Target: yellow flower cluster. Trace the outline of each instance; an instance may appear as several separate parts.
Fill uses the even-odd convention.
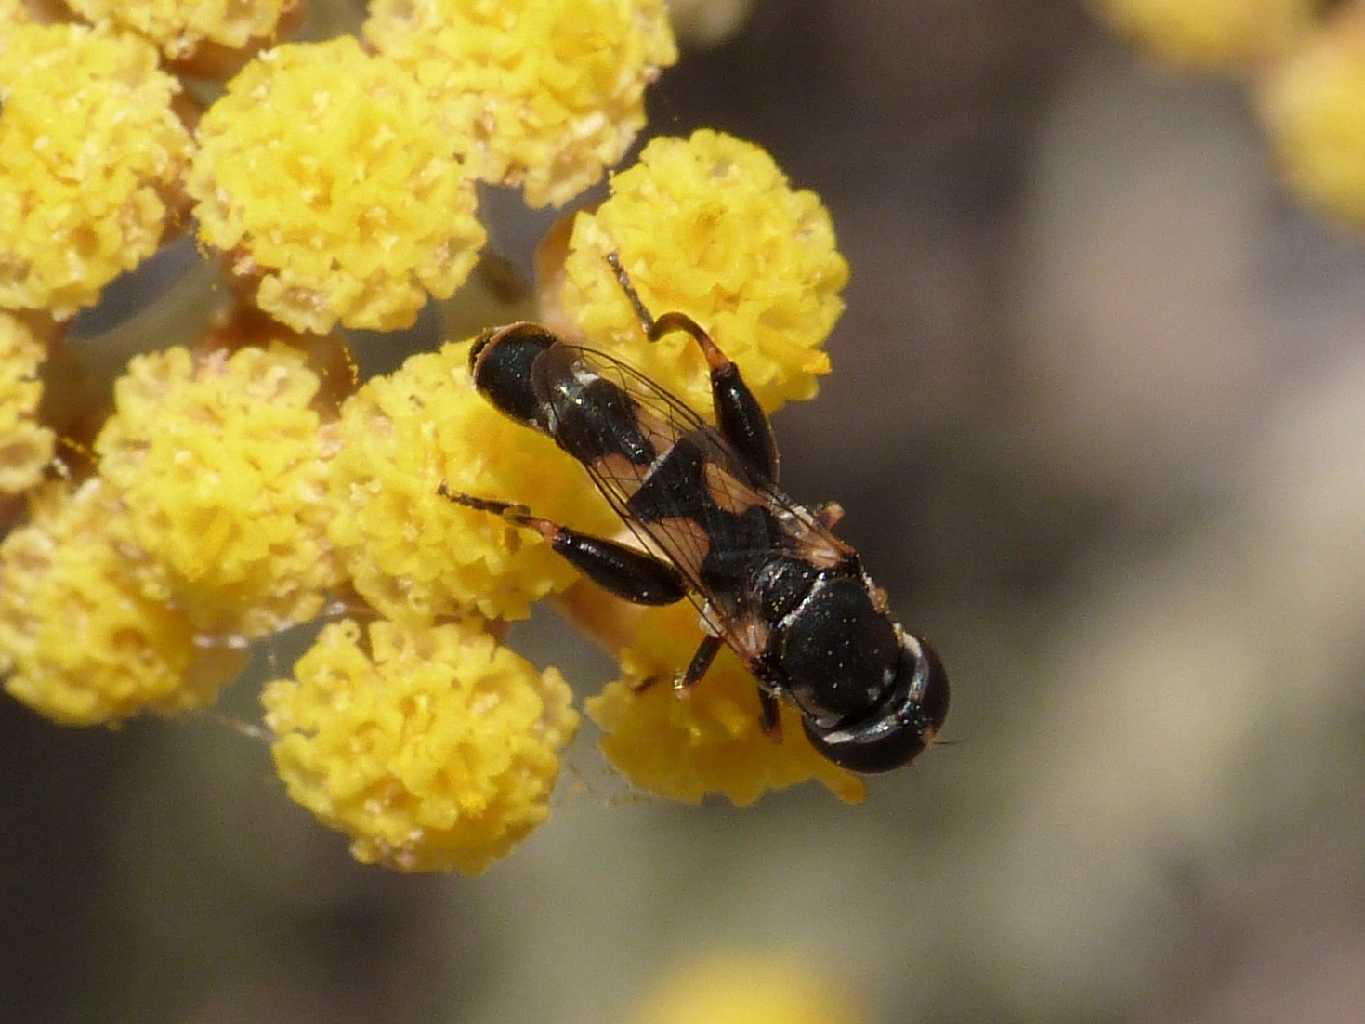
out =
[[[1324,4],[1306,0],[1093,0],[1101,16],[1166,60],[1179,65],[1204,69],[1256,71],[1257,106],[1289,187],[1324,214],[1365,228],[1365,0],[1352,0],[1324,15]]]
[[[674,673],[687,664],[702,635],[693,605],[686,602],[647,610],[637,617],[633,639],[620,656],[625,678],[609,684],[601,694],[587,701],[586,712],[604,733],[599,745],[610,762],[641,788],[668,798],[697,804],[709,793],[722,794],[738,806],[750,805],[767,791],[815,779],[845,802],[860,803],[866,790],[861,779],[819,756],[808,743],[798,713],[785,703],[782,709],[782,735],[780,743],[762,733],[755,680],[729,649],[722,650],[703,680],[681,699],[668,683]],[[642,692],[635,691],[640,681],[655,676],[665,677]]]
[[[1275,69],[1264,82],[1260,97],[1264,119],[1287,180],[1296,192],[1323,211],[1365,229],[1365,5],[1360,5],[1330,24]]]
[[[41,481],[44,468],[52,459],[55,438],[51,430],[37,423],[34,418],[43,387],[36,374],[45,356],[44,345],[23,321],[7,313],[0,312],[0,494],[17,494],[34,487]]]
[[[116,410],[97,439],[100,471],[127,508],[125,541],[143,564],[140,573],[149,597],[184,607],[200,630],[260,636],[317,616],[324,602],[323,592],[340,580],[339,564],[327,540],[327,461],[335,447],[335,431],[310,407],[320,383],[298,351],[276,342],[267,346],[215,351],[196,359],[187,349],[176,348],[135,358],[115,387]]]
[[[1251,66],[1284,52],[1309,25],[1320,4],[1315,0],[1090,0],[1102,18],[1158,56],[1177,65],[1200,69],[1229,70]]]
[[[282,17],[295,7],[296,0],[65,0],[73,11],[86,20],[101,26],[139,33],[158,45],[169,59],[189,58],[204,40],[231,48],[242,48],[253,38],[267,37],[276,31]]]
[[[389,330],[410,326],[429,295],[447,298],[472,270],[486,235],[476,216],[475,186],[456,154],[466,146],[411,76],[392,61],[366,55],[352,36],[317,44],[280,46],[261,55],[230,81],[227,93],[208,110],[195,131],[199,147],[187,182],[204,242],[230,254],[233,271],[248,282],[257,281],[255,305],[297,331],[327,332],[339,321],[348,327]]]
[[[379,621],[364,634],[353,621],[325,626],[317,644],[296,664],[295,679],[271,682],[264,693],[268,724],[278,738],[273,747],[276,764],[292,798],[329,825],[353,837],[352,852],[358,860],[406,871],[456,870],[478,874],[544,820],[558,768],[558,752],[570,741],[578,723],[567,685],[554,668],[541,673],[468,622],[419,629]]]
[[[591,531],[607,528],[612,521],[610,510],[594,495],[581,468],[560,452],[550,440],[503,417],[472,387],[467,368],[470,340],[409,358],[398,372],[370,380],[344,404],[340,422],[341,446],[330,472],[334,511],[330,536],[344,554],[347,571],[358,592],[386,617],[410,622],[475,609],[488,618],[525,618],[531,601],[568,587],[576,574],[534,533],[512,527],[493,515],[455,505],[437,492],[443,479],[452,491],[496,499],[534,501],[537,513]]]
[[[103,285],[156,250],[165,231],[172,194],[176,193],[190,149],[189,135],[170,107],[179,83],[158,69],[157,51],[136,37],[110,35],[75,25],[20,24],[0,33],[0,218],[0,309],[46,309],[59,320],[96,301]]]
[[[194,144],[170,105],[181,87],[158,68],[158,48],[175,59],[272,35],[293,0],[70,1],[97,28],[28,24],[25,8],[0,0],[0,308],[43,310],[47,324],[97,300],[101,286],[157,249],[169,215],[192,198],[201,241],[217,250],[253,304],[195,346],[137,355],[114,385],[115,409],[94,440],[92,479],[38,485],[53,452],[53,432],[35,422],[43,344],[23,318],[0,312],[0,491],[29,492],[30,520],[0,542],[0,670],[12,695],[62,723],[112,723],[143,710],[168,712],[204,706],[244,660],[243,642],[319,616],[330,596],[355,604],[353,619],[324,627],[314,647],[263,695],[278,770],[294,799],[350,838],[357,858],[405,870],[482,871],[544,819],[560,753],[579,723],[564,681],[496,644],[490,620],[526,617],[533,601],[563,592],[579,578],[537,533],[449,501],[438,489],[531,504],[537,514],[599,536],[623,529],[579,465],[549,439],[504,418],[470,384],[467,340],[416,357],[359,387],[321,339],[284,330],[322,334],[337,326],[388,330],[409,325],[429,297],[448,298],[473,269],[486,235],[476,216],[476,179],[521,186],[529,204],[566,203],[619,159],[643,123],[643,89],[677,56],[663,0],[373,0],[365,30],[376,56],[351,37],[272,48],[245,66],[197,123]],[[764,151],[706,130],[652,143],[594,214],[580,214],[542,305],[568,313],[592,345],[611,350],[707,412],[711,396],[700,354],[684,336],[648,345],[604,257],[618,251],[656,314],[681,308],[713,332],[767,407],[814,395],[847,273],[827,213],[812,193],[795,191]],[[754,681],[727,651],[686,702],[663,686],[636,697],[628,682],[685,665],[699,636],[690,605],[640,612],[618,680],[591,704],[608,756],[644,788],[689,802],[714,792],[746,805],[767,790],[814,778],[849,802],[862,798],[862,781],[815,755],[790,708],[780,744],[761,734]]]
[[[430,93],[448,121],[472,136],[471,160],[476,173],[484,180],[521,186],[530,206],[561,205],[601,178],[604,169],[621,158],[644,122],[643,91],[678,56],[663,0],[372,0],[364,35],[379,51],[411,71]]]
[[[0,673],[9,675],[4,686],[12,696],[60,723],[75,725],[110,723],[147,710],[170,712],[211,704],[219,688],[237,674],[245,662],[239,651],[196,648],[194,632],[186,616],[142,594],[127,554],[116,541],[121,507],[104,483],[94,478],[75,490],[62,481],[44,486],[33,498],[30,523],[11,532],[0,546]]]
[[[639,1004],[629,1019],[634,1024],[852,1024],[863,1019],[838,987],[796,957],[739,951],[714,953],[699,961],[679,966]]]
[[[652,314],[681,309],[702,325],[736,364],[763,407],[771,412],[787,400],[814,397],[818,376],[829,371],[829,359],[819,348],[843,310],[840,292],[849,276],[846,262],[837,250],[830,216],[813,191],[793,191],[772,158],[759,147],[711,130],[698,130],[689,139],[657,138],[644,149],[637,164],[611,178],[611,197],[592,213],[580,213],[574,223],[560,302],[593,345],[625,359],[699,409],[709,408],[710,392],[705,366],[694,343],[684,334],[669,335],[653,346],[644,345],[640,325],[604,257],[616,251]]]

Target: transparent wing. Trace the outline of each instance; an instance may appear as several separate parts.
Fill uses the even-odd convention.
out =
[[[661,456],[687,462],[690,471],[674,480],[649,479],[653,466],[635,464],[623,458],[584,464],[597,487],[645,549],[672,562],[688,582],[691,598],[709,631],[730,638],[737,622],[753,611],[750,594],[743,587],[718,593],[705,579],[701,568],[714,547],[721,544],[724,558],[737,565],[770,557],[781,549],[792,549],[807,557],[811,551],[827,550],[841,555],[850,550],[815,520],[812,513],[746,467],[742,459],[710,424],[670,393],[639,372],[602,352],[577,348],[576,355],[588,369],[619,387],[633,403],[637,424]],[[646,486],[651,487],[650,502],[657,515],[643,520],[632,511],[631,499]],[[618,448],[608,436],[600,439],[602,451]],[[735,518],[757,506],[768,514]],[[604,422],[596,427],[609,434],[616,425]]]

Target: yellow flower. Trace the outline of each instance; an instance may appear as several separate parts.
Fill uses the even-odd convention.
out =
[[[554,668],[541,673],[471,623],[409,628],[386,622],[373,623],[365,635],[353,621],[329,625],[295,667],[295,679],[271,682],[263,693],[268,725],[278,737],[273,747],[277,769],[292,799],[352,839],[351,852],[358,860],[406,871],[457,871],[479,874],[544,820],[558,769],[558,755],[578,726],[568,686]]]
[[[453,123],[473,133],[472,163],[479,178],[523,187],[526,201],[533,206],[562,205],[600,178],[604,169],[620,159],[645,121],[642,92],[677,55],[663,0],[381,0],[372,0],[363,35],[380,51],[413,72]]]
[[[27,5],[26,0],[0,0],[0,25],[14,25],[31,20]]]
[[[620,655],[625,678],[609,684],[599,696],[587,700],[586,712],[605,734],[598,743],[610,762],[641,788],[671,799],[697,804],[708,793],[720,793],[739,806],[751,804],[766,792],[815,778],[846,803],[860,803],[866,791],[862,780],[816,754],[806,738],[798,712],[783,705],[781,742],[776,742],[762,732],[755,680],[728,648],[722,650],[706,676],[682,700],[672,691],[671,676],[687,665],[701,636],[695,609],[687,601],[670,606],[644,610],[636,617],[633,641]],[[665,677],[641,693],[634,690],[639,681],[654,676]]]
[[[634,167],[611,178],[611,197],[593,213],[579,213],[574,224],[561,299],[565,312],[576,322],[591,345],[620,356],[703,412],[710,410],[710,390],[704,362],[693,341],[678,332],[647,346],[637,320],[604,258],[616,250],[653,316],[677,309],[693,317],[739,367],[761,404],[770,411],[788,400],[815,396],[818,376],[829,371],[829,358],[819,349],[844,308],[839,294],[847,279],[847,264],[837,250],[830,216],[813,191],[794,191],[767,153],[756,146],[710,130],[700,130],[687,139],[661,138],[651,141]]]
[[[12,696],[60,723],[74,725],[111,723],[146,710],[173,712],[210,704],[221,686],[235,676],[244,662],[243,652],[196,648],[193,629],[185,615],[146,597],[136,583],[127,558],[114,539],[121,508],[102,482],[95,478],[74,491],[64,482],[49,484],[34,495],[31,523],[11,532],[0,546],[0,673],[9,675],[4,686]]]
[[[296,0],[66,0],[76,14],[101,26],[137,32],[160,46],[169,59],[189,57],[204,40],[235,49],[244,47],[253,38],[267,37],[275,32],[282,17],[295,6]]]
[[[675,970],[639,1004],[629,1019],[632,1024],[818,1024],[855,1024],[863,1018],[838,988],[808,963],[791,956],[736,951],[713,954]]]
[[[0,243],[0,308],[44,309],[60,320],[97,300],[102,287],[121,272],[131,269],[158,247],[168,220],[168,198],[177,191],[190,148],[189,135],[170,107],[179,85],[159,70],[156,49],[138,38],[113,36],[75,25],[20,24],[0,33]]]
[[[1365,8],[1355,8],[1335,20],[1275,69],[1262,85],[1261,106],[1266,127],[1290,186],[1311,204],[1328,214],[1365,228]]]
[[[100,471],[128,508],[127,538],[144,559],[141,574],[151,596],[183,606],[201,629],[258,636],[316,616],[324,603],[323,591],[340,580],[338,562],[327,540],[327,460],[335,443],[335,428],[324,424],[310,405],[320,385],[301,353],[275,341],[269,347],[214,351],[197,359],[182,347],[136,357],[115,385],[116,410],[96,440]]]
[[[22,321],[8,313],[0,312],[0,493],[19,493],[37,485],[53,456],[54,436],[51,430],[35,422],[35,414],[42,390],[37,371],[45,356],[45,346]]]
[[[1316,0],[1090,0],[1100,17],[1159,57],[1174,64],[1200,69],[1227,70],[1257,63],[1285,52],[1310,25],[1320,5]]]
[[[410,358],[395,374],[370,379],[341,409],[342,443],[330,476],[335,511],[330,536],[345,554],[348,572],[358,592],[386,617],[410,621],[455,614],[474,608],[487,617],[524,618],[529,614],[529,602],[569,586],[576,573],[536,534],[510,526],[495,516],[455,505],[437,492],[443,479],[452,491],[533,505],[537,513],[594,533],[613,526],[613,516],[592,489],[582,469],[546,438],[501,416],[472,386],[467,370],[468,341]]]
[[[318,44],[280,46],[261,55],[230,81],[227,93],[206,112],[196,131],[199,146],[188,181],[203,241],[230,254],[233,272],[248,280],[260,279],[254,299],[259,307],[297,331],[327,332],[339,321],[348,327],[391,330],[411,325],[429,294],[446,299],[473,269],[486,234],[475,218],[475,186],[455,154],[465,147],[414,80],[393,62],[365,54],[349,35]]]

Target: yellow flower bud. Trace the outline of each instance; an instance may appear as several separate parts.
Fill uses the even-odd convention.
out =
[[[369,42],[416,76],[450,120],[472,134],[471,161],[479,178],[521,187],[530,206],[562,205],[599,179],[605,169],[621,158],[645,122],[643,89],[678,57],[663,0],[426,0],[372,0],[363,32]]]
[[[319,388],[319,378],[306,366],[303,353],[274,342],[269,347],[214,351],[197,359],[182,347],[136,357],[115,385],[116,410],[96,441],[101,473],[128,508],[126,541],[144,558],[140,573],[150,595],[185,608],[198,626],[207,631],[262,635],[317,616],[324,602],[324,591],[341,580],[339,563],[327,538],[327,460],[335,446],[335,426],[325,425],[311,404]]]
[[[229,254],[232,271],[247,281],[259,281],[254,297],[258,307],[299,332],[326,333],[338,322],[353,328],[392,330],[410,326],[429,295],[448,298],[474,267],[486,233],[475,217],[475,187],[457,155],[467,149],[416,82],[394,62],[366,55],[349,35],[323,43],[279,46],[260,55],[229,82],[227,93],[208,110],[195,131],[199,145],[188,181],[203,241]]]
[[[1365,8],[1356,8],[1334,20],[1274,69],[1261,85],[1261,110],[1266,127],[1290,188],[1324,213],[1365,228]]]
[[[283,16],[296,6],[296,0],[66,0],[75,13],[88,21],[122,31],[131,31],[143,35],[161,48],[169,59],[188,58],[204,40],[235,49],[243,48],[251,39],[266,37],[275,32]]]
[[[52,459],[55,438],[52,431],[36,422],[35,416],[42,389],[37,373],[45,355],[44,345],[22,321],[9,314],[0,312],[0,493],[19,493],[35,486],[41,481],[44,468]]]
[[[170,108],[179,83],[159,70],[156,49],[136,37],[107,35],[82,26],[21,24],[0,33],[0,265],[0,308],[43,309],[59,320],[96,301],[104,285],[155,251],[167,226],[169,204],[176,201],[190,146],[189,134]]]
[[[404,871],[457,871],[476,875],[505,854],[548,816],[548,800],[558,772],[558,753],[572,738],[578,722],[568,686],[554,668],[539,673],[531,664],[498,645],[475,622],[410,628],[387,622],[375,622],[365,633],[352,621],[325,626],[315,645],[295,664],[294,679],[271,682],[263,693],[268,725],[276,735],[274,761],[292,799],[352,839],[351,852],[358,860]]]
[[[50,484],[35,495],[31,523],[11,532],[0,546],[0,674],[6,675],[5,688],[15,698],[64,725],[111,723],[146,710],[173,712],[211,704],[221,686],[235,677],[245,661],[242,651],[196,647],[194,631],[185,615],[144,595],[116,538],[122,509],[103,482],[94,478],[75,490],[63,482]]]
[[[653,316],[677,309],[692,316],[742,369],[743,377],[769,412],[788,400],[814,397],[818,376],[830,371],[829,358],[820,348],[844,308],[839,294],[849,276],[846,262],[837,250],[830,216],[813,191],[794,191],[768,154],[756,146],[710,130],[697,131],[689,139],[657,138],[644,149],[636,165],[611,177],[611,197],[592,213],[580,213],[574,223],[561,298],[563,307],[593,345],[625,360],[674,392],[695,409],[708,410],[712,398],[704,362],[692,339],[679,332],[647,345],[633,311],[604,257],[615,250]]]

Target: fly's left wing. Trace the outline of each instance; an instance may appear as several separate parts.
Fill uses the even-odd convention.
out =
[[[815,565],[834,564],[852,552],[805,509],[749,468],[722,436],[684,403],[635,369],[597,350],[574,349],[578,372],[610,382],[627,398],[628,419],[621,421],[605,417],[594,423],[596,451],[617,453],[644,449],[648,458],[612,454],[583,462],[595,484],[644,547],[674,564],[687,581],[692,599],[708,628],[745,655],[757,611],[744,583],[753,567],[787,550]]]

